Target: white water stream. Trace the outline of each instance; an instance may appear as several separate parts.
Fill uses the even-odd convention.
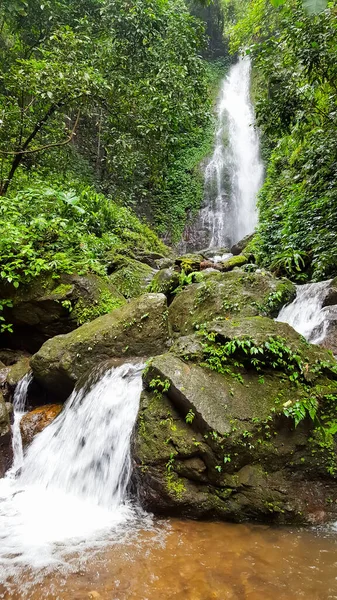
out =
[[[276,320],[281,322],[285,322],[292,326],[295,330],[306,338],[310,342],[316,344],[322,342],[325,336],[327,323],[328,324],[326,311],[323,307],[323,302],[327,294],[327,291],[331,283],[331,279],[317,283],[311,283],[297,286],[297,292],[296,297],[293,302],[283,307],[280,312]]]
[[[13,458],[13,462],[12,466],[8,472],[7,477],[13,478],[21,468],[23,464],[23,449],[20,428],[20,423],[22,418],[26,411],[27,397],[28,389],[33,377],[32,373],[28,373],[20,380],[16,387],[13,400],[14,419],[12,426],[12,438]]]
[[[0,582],[12,574],[16,574],[18,566],[45,567],[54,563],[62,563],[67,555],[77,549],[84,550],[87,544],[97,543],[114,530],[135,517],[135,511],[127,499],[126,491],[131,470],[130,439],[138,411],[142,382],[141,373],[143,365],[126,364],[115,369],[109,369],[98,381],[72,394],[59,415],[48,427],[35,437],[24,458],[19,476],[13,479],[13,468],[0,483]],[[14,462],[19,465],[21,458],[21,451],[16,444]]]
[[[254,111],[250,97],[251,65],[248,57],[240,58],[230,69],[228,76],[223,80],[217,112],[217,126],[214,153],[205,170],[205,182],[204,205],[194,226],[189,229],[185,248],[194,249],[222,247],[230,247],[245,236],[253,232],[257,222],[256,198],[263,181],[263,165],[260,158],[258,133],[254,127]]]

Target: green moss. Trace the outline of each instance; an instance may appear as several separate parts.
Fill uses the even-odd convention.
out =
[[[115,309],[121,307],[125,302],[119,297],[115,297],[112,293],[107,290],[102,290],[97,301],[89,304],[82,298],[79,299],[74,310],[74,316],[76,319],[78,325],[82,325],[93,320],[102,315],[109,313]]]
[[[166,481],[167,488],[169,492],[179,498],[181,497],[186,490],[186,488],[184,484],[178,476],[174,476],[172,473],[167,476]]]
[[[240,267],[248,263],[248,260],[246,256],[242,255],[237,255],[239,256],[234,256],[228,259],[224,262],[222,263],[224,272],[229,271],[233,270],[236,267]]]
[[[139,296],[144,293],[153,275],[153,269],[147,265],[136,260],[124,258],[120,267],[113,274],[108,277],[110,281],[125,298],[134,298]]]
[[[224,320],[233,315],[248,316],[254,316],[259,314],[275,316],[282,304],[290,300],[296,292],[294,285],[286,279],[282,280],[275,279],[268,274],[250,274],[237,270],[226,273],[211,273],[202,282],[189,285],[179,292],[169,308],[170,321],[174,332],[178,331],[182,334],[187,334],[206,323],[215,319]]]
[[[166,295],[172,294],[174,290],[176,290],[180,283],[180,277],[179,273],[172,267],[168,268],[159,270],[154,276],[147,289],[148,292],[157,293],[163,293]]]
[[[69,284],[61,284],[56,287],[56,288],[52,290],[52,295],[55,296],[59,296],[63,297],[66,296],[71,293],[73,289],[73,285]]]
[[[266,296],[261,304],[257,304],[259,311],[262,315],[266,315],[276,317],[283,306],[288,303],[292,301],[295,296],[296,292],[294,285],[288,280],[284,280],[284,282],[281,281],[277,286],[275,291],[271,292]]]

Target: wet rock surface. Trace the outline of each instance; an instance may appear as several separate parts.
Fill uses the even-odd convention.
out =
[[[294,418],[285,414],[285,407],[292,407],[313,396],[317,401],[319,418],[324,422],[332,418],[337,390],[337,376],[332,363],[332,356],[324,349],[309,344],[287,324],[273,321],[280,307],[294,298],[295,286],[286,279],[277,279],[265,272],[250,273],[238,268],[226,273],[210,269],[200,270],[200,255],[187,255],[173,266],[157,271],[151,284],[153,291],[128,301],[123,306],[68,333],[49,339],[31,359],[34,381],[47,394],[48,400],[64,401],[78,381],[84,381],[93,366],[113,360],[130,360],[134,357],[152,358],[144,374],[144,386],[133,446],[134,471],[133,481],[144,507],[156,513],[201,518],[213,518],[238,521],[252,519],[282,523],[324,522],[337,512],[335,473],[332,454],[337,448],[319,442],[312,421],[308,416],[295,426]],[[31,412],[21,421],[25,445],[58,414],[61,405],[48,405]],[[18,363],[27,365],[27,358],[23,356]],[[4,369],[20,370],[17,364]]]
[[[121,308],[114,311],[78,328],[74,332],[61,336],[57,336],[44,344],[38,353],[32,357],[31,364],[34,376],[41,385],[62,400],[66,399],[72,390],[78,378],[91,369],[94,365],[113,357],[141,356],[146,357],[160,353],[167,347],[168,341],[167,307],[166,298],[163,294],[145,294],[139,298],[133,300]]]
[[[12,307],[4,309],[5,320],[13,325],[13,333],[0,336],[3,347],[7,345],[12,348],[23,349],[33,353],[48,339],[56,335],[70,332],[83,323],[91,320],[124,304],[125,300],[113,284],[94,274],[84,276],[63,274],[57,279],[39,277],[29,285],[20,286],[17,290],[8,285],[3,285],[1,291],[2,297],[11,299]]]
[[[23,446],[29,445],[32,441],[35,435],[42,431],[47,426],[57,417],[63,408],[63,404],[52,404],[39,407],[25,414],[21,419],[20,426]]]
[[[296,386],[280,371],[267,368],[263,375],[244,365],[239,369],[240,378],[230,372],[220,374],[207,368],[193,346],[185,339],[185,343],[173,347],[171,352],[154,358],[144,377],[145,390],[142,395],[134,446],[135,467],[134,479],[144,507],[156,513],[185,516],[192,518],[216,518],[238,521],[252,519],[282,523],[308,523],[324,521],[336,514],[337,489],[334,475],[329,476],[329,453],[313,443],[313,423],[307,418],[297,426],[283,414],[284,405],[294,403],[302,398],[306,384]],[[292,344],[302,347],[309,365],[308,376],[313,394],[321,394],[322,408],[326,397],[337,393],[337,381],[314,373],[318,358],[325,361],[329,355],[317,347],[305,348],[305,342],[292,330]],[[227,340],[232,336],[228,330],[221,333]],[[270,340],[270,329],[263,334]],[[185,358],[178,357],[179,349]],[[259,317],[255,320],[270,321]]]
[[[169,308],[169,318],[170,326],[174,335],[184,335],[192,332],[201,325],[214,319],[224,320],[232,316],[252,316],[263,314],[270,316],[276,316],[281,306],[292,299],[296,294],[295,286],[287,280],[278,280],[269,275],[244,273],[243,271],[238,270],[225,274],[213,272],[208,273],[204,281],[187,286],[173,301]]]

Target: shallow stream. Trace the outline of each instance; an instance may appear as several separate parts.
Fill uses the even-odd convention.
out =
[[[119,542],[109,543],[85,559],[72,554],[67,567],[60,565],[43,573],[24,571],[19,578],[8,583],[7,589],[0,584],[0,598],[7,600],[127,600],[295,600],[301,598],[308,600],[331,600],[337,598],[337,539],[335,531],[294,530],[255,525],[168,520],[155,522],[149,529],[125,533]],[[36,527],[41,527],[44,523],[36,523]]]

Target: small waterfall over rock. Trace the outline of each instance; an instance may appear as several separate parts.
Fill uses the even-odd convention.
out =
[[[263,181],[263,167],[259,153],[259,138],[254,126],[254,112],[250,97],[250,79],[251,65],[248,57],[244,57],[231,67],[228,76],[223,80],[217,113],[217,127],[214,153],[205,170],[204,204],[195,223],[186,230],[182,245],[187,250],[195,250],[203,248],[230,247],[245,236],[253,232],[257,222],[256,198]]]
[[[323,341],[326,331],[326,327],[328,323],[326,311],[323,307],[323,303],[327,295],[327,292],[331,284],[331,280],[315,283],[311,283],[297,286],[297,292],[296,297],[293,302],[282,308],[276,320],[287,323],[292,326],[295,330],[306,338],[311,343],[317,344]]]
[[[25,454],[20,474],[16,479],[8,475],[0,481],[0,578],[8,576],[8,569],[15,569],[18,565],[39,567],[63,560],[63,556],[93,540],[97,541],[98,532],[108,532],[136,515],[126,496],[126,490],[131,472],[130,440],[137,415],[142,385],[141,376],[143,365],[126,364],[114,369],[109,369],[97,380],[72,394],[58,417],[35,438]]]
[[[23,449],[20,428],[20,422],[26,410],[28,389],[33,377],[32,373],[28,373],[19,381],[16,387],[13,400],[14,419],[12,426],[12,437],[13,459],[13,463],[11,468],[6,475],[9,477],[15,477],[16,474],[23,465]]]

